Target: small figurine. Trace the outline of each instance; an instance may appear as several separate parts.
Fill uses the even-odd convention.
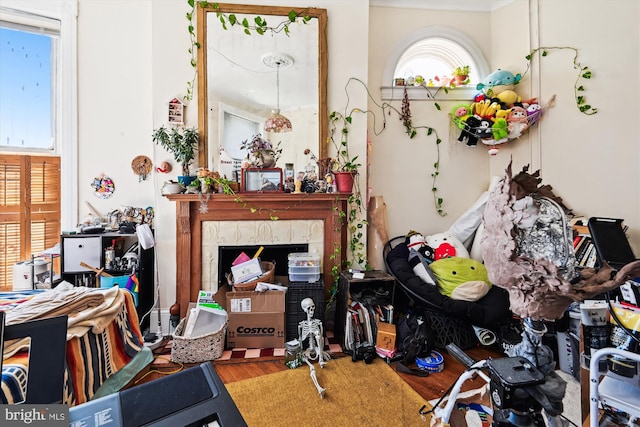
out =
[[[301,301],[301,307],[307,316],[306,320],[299,322],[298,330],[299,334],[299,342],[303,343],[305,339],[308,339],[308,347],[302,352],[302,360],[310,366],[310,375],[319,393],[321,398],[324,398],[325,389],[319,385],[316,375],[315,368],[310,361],[317,360],[320,367],[322,369],[330,358],[329,354],[323,350],[324,342],[324,336],[322,322],[318,319],[313,318],[315,311],[315,304],[312,298],[306,298]]]

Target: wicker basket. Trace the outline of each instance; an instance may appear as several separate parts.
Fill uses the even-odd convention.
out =
[[[243,283],[237,284],[233,284],[233,276],[231,272],[227,277],[227,280],[230,286],[232,286],[234,291],[254,291],[258,282],[274,283],[275,277],[275,263],[266,261],[262,261],[261,266],[264,273],[259,277],[251,281]]]
[[[181,363],[199,363],[216,359],[220,357],[224,349],[225,340],[228,321],[218,330],[201,336],[189,338],[182,337],[185,326],[186,318],[182,318],[175,330],[171,352],[171,358],[172,362]]]

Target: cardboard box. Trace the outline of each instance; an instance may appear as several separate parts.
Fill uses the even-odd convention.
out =
[[[395,349],[396,334],[396,325],[388,323],[380,322],[378,324],[378,330],[376,340],[376,346],[387,350],[391,351]]]
[[[285,336],[285,291],[267,291],[263,292],[245,291],[242,292],[227,292],[226,297],[226,305],[229,321],[227,332],[227,348],[284,348]]]

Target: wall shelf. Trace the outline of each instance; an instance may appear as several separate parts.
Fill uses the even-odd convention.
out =
[[[404,96],[404,91],[405,87],[410,101],[450,101],[471,102],[479,91],[473,86],[466,86],[449,89],[447,94],[444,89],[436,87],[408,86],[382,86],[381,91],[382,99],[386,101],[395,100],[401,101]]]

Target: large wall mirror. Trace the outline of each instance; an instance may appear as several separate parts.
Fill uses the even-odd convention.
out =
[[[297,8],[217,3],[217,7],[198,3],[197,17],[198,61],[198,122],[200,134],[199,166],[222,172],[230,178],[229,156],[237,166],[247,152],[240,148],[243,142],[258,133],[275,145],[279,144],[282,151],[277,167],[285,168],[285,164],[293,163],[295,170],[302,170],[311,159],[303,153],[307,147],[320,158],[327,157],[328,116],[326,99],[327,75],[326,10],[317,8]],[[301,16],[311,17],[306,21],[300,18],[288,25],[288,31],[267,31],[262,35],[252,31],[248,36],[241,25],[222,27],[220,13],[227,20],[232,13],[240,23],[246,18],[252,26],[257,15],[266,21],[269,27],[281,27],[292,11]],[[264,127],[265,122],[275,108],[292,122],[291,132],[265,132]]]

